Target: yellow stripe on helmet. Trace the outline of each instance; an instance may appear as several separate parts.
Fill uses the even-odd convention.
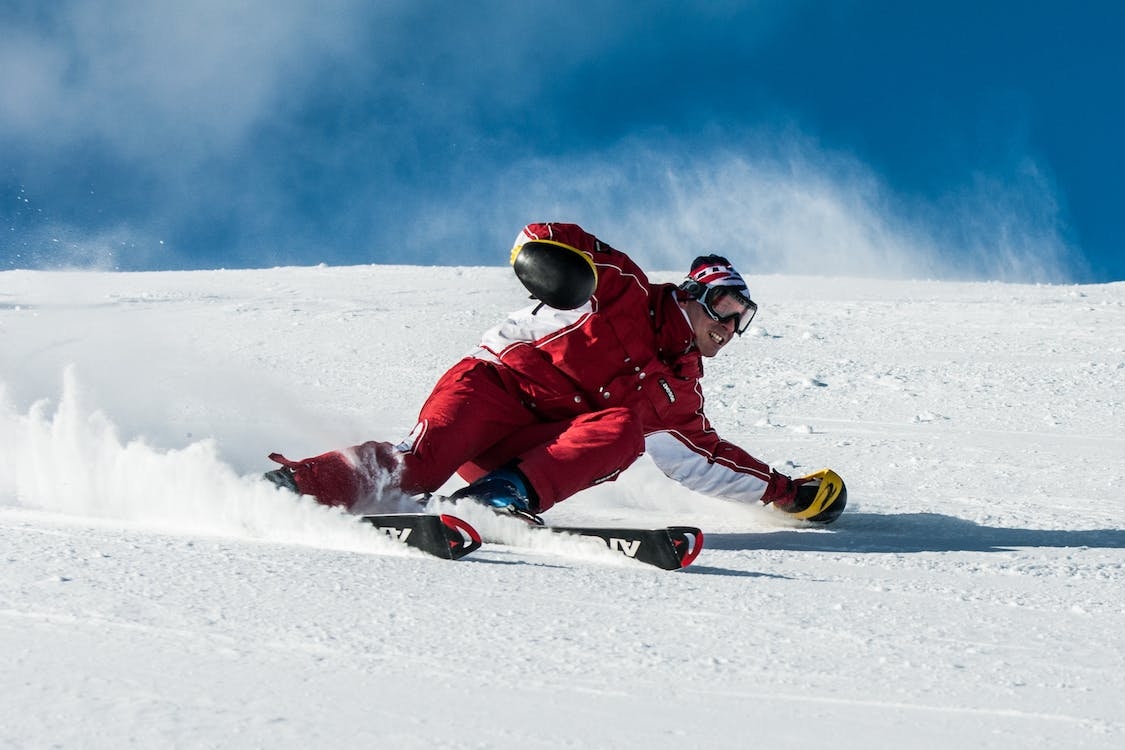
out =
[[[597,279],[597,270],[595,265],[590,256],[574,247],[564,243],[553,240],[532,238],[524,242],[533,242],[554,245],[567,250],[576,254],[586,261],[590,268],[595,280]],[[519,253],[525,243],[521,242],[513,247],[510,257],[510,264],[513,266]]]

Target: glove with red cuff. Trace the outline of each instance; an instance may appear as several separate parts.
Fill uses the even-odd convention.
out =
[[[816,496],[820,483],[820,479],[816,477],[803,477],[794,479],[771,469],[771,476],[766,490],[761,499],[764,504],[772,504],[780,510],[789,513],[797,513],[807,509]]]

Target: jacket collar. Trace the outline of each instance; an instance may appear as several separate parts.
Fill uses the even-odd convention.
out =
[[[701,377],[703,373],[702,358],[694,343],[694,332],[686,313],[679,304],[682,293],[674,284],[665,284],[660,286],[654,297],[653,313],[658,355],[661,360],[673,366],[676,374],[685,377]]]

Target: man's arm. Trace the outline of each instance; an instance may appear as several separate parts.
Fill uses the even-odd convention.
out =
[[[773,472],[768,465],[727,441],[720,440],[714,448],[708,449],[680,431],[665,430],[647,435],[645,441],[646,451],[665,474],[689,488],[706,495],[741,502],[756,502],[762,500],[768,488]]]
[[[772,502],[781,498],[789,488],[789,479],[740,447],[719,437],[703,411],[703,397],[699,383],[695,382],[692,388],[678,388],[677,405],[681,407],[669,420],[665,428],[645,435],[646,451],[664,473],[690,489],[707,495],[744,503]]]

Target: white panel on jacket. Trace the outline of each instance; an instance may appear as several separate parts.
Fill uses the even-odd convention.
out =
[[[679,437],[668,431],[650,433],[645,439],[646,452],[666,475],[692,490],[710,496],[748,503],[759,501],[766,489],[767,482],[755,474],[745,473],[727,465],[711,461],[705,456],[693,450]]]

